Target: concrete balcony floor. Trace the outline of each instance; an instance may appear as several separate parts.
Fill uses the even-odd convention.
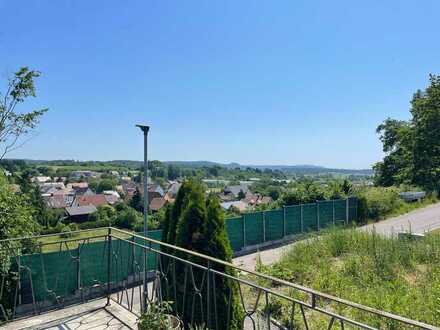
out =
[[[17,330],[21,329],[38,330],[87,330],[91,329],[96,330],[116,330],[137,329],[137,317],[113,301],[110,306],[105,306],[108,299],[100,299],[91,302],[54,311],[39,315],[17,320],[0,327],[3,330]]]

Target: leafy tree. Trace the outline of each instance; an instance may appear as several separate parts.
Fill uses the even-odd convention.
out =
[[[180,178],[180,168],[177,166],[170,164],[169,164],[167,169],[168,177],[169,180],[176,180],[179,176]]]
[[[136,188],[136,190],[133,196],[129,202],[129,206],[130,206],[139,212],[143,212],[144,207],[143,204],[143,199],[141,194],[139,188]]]
[[[140,214],[135,210],[131,208],[128,209],[123,211],[118,214],[117,215],[115,221],[116,226],[120,228],[131,229],[135,228],[136,224],[142,222],[142,218]]]
[[[0,240],[11,238],[30,236],[39,230],[39,227],[32,217],[32,208],[26,199],[25,195],[14,194],[11,190],[5,178],[0,173]],[[8,243],[2,243],[0,247],[0,272],[6,272],[10,265],[10,249],[17,251],[23,247],[20,241],[16,241]]]
[[[108,179],[104,179],[99,182],[96,188],[97,193],[100,193],[107,190],[114,190],[117,184],[117,183],[114,179],[106,178]]]
[[[245,198],[246,196],[246,194],[242,191],[244,190],[240,190],[237,197],[238,197],[239,200],[241,200]]]
[[[26,67],[21,67],[9,80],[7,90],[5,94],[0,94],[0,160],[4,158],[6,154],[22,146],[26,141],[19,140],[24,136],[34,129],[38,123],[40,118],[48,109],[35,110],[28,112],[17,112],[17,105],[23,103],[29,96],[36,97],[35,90],[34,79],[40,76],[40,72],[34,70],[30,70]]]
[[[41,192],[39,187],[38,186],[34,186],[32,190],[31,188],[30,195],[30,201],[32,206],[33,216],[35,222],[46,227],[46,228],[50,226],[49,225],[50,215],[46,204],[41,195]]]
[[[376,185],[390,186],[395,184],[410,183],[420,186],[429,191],[440,191],[440,76],[430,75],[430,84],[425,91],[417,91],[412,98],[410,111],[412,116],[411,121],[401,121],[388,118],[377,129],[383,144],[383,150],[386,154],[382,162],[374,165]]]
[[[109,205],[102,205],[97,207],[97,211],[90,215],[89,217],[89,221],[100,221],[104,223],[108,223],[108,225],[110,225],[114,223],[116,219],[117,214],[115,208]]]
[[[430,84],[424,93],[419,92],[415,94],[411,103],[412,107],[411,109],[414,141],[413,154],[413,183],[424,187],[430,191],[440,191],[440,76],[430,75]]]

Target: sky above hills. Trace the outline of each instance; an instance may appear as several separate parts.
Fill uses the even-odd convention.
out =
[[[382,157],[381,146],[375,131],[378,124],[387,117],[407,119],[410,99],[415,89],[426,87],[429,73],[440,73],[440,45],[437,41],[440,1],[370,1],[361,3],[349,1],[170,1],[165,0],[113,1],[58,0],[22,1],[2,0],[0,4],[0,91],[4,91],[5,79],[21,66],[28,66],[43,72],[37,82],[38,98],[20,108],[50,107],[34,138],[9,157],[43,159],[76,159],[81,160],[142,159],[142,136],[135,123],[148,123],[152,126],[150,140],[150,158],[164,160],[206,160],[247,164],[309,164],[345,168],[367,168]]]

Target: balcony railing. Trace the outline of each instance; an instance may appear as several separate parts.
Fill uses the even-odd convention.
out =
[[[138,317],[150,305],[165,300],[172,302],[173,312],[187,326],[191,324],[203,324],[208,329],[242,328],[247,329],[338,329],[438,329],[433,326],[325,294],[303,286],[244,269],[230,263],[214,258],[115,228],[106,228],[97,234],[95,230],[73,232],[61,240],[56,234],[0,241],[0,252],[12,256],[8,273],[0,273],[0,323],[46,312],[98,298],[106,298],[107,304],[117,303]]]

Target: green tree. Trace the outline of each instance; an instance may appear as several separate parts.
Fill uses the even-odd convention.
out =
[[[41,192],[39,187],[34,185],[30,191],[30,201],[32,206],[32,210],[34,221],[47,228],[49,227],[49,221],[51,216],[50,215],[46,204],[41,195]]]
[[[205,246],[198,252],[232,263],[233,254],[226,230],[225,216],[220,204],[218,197],[214,195],[210,195],[207,200],[206,205],[206,220],[203,229],[203,234]],[[216,297],[215,295],[217,310],[217,328],[222,329],[240,329],[242,314],[239,303],[238,297],[237,284],[227,277],[215,276]],[[232,276],[236,275],[234,269],[220,264],[213,264],[212,268],[216,270]],[[210,319],[214,322],[215,318],[214,311],[212,308],[212,314]],[[228,326],[227,322],[229,313],[231,316],[231,324]],[[229,297],[231,297],[231,303],[229,303]]]
[[[179,167],[171,164],[169,164],[167,168],[168,178],[170,180],[175,180],[179,177],[180,177],[181,172]]]
[[[30,236],[39,230],[39,226],[33,219],[32,213],[33,211],[25,195],[14,194],[11,190],[6,180],[2,174],[0,174],[0,240]],[[0,250],[0,273],[8,271],[10,264],[10,259],[11,255],[9,251],[15,250],[15,252],[19,251],[23,246],[21,241],[12,241],[14,242],[1,243]]]
[[[35,110],[28,112],[17,112],[17,105],[23,103],[27,98],[36,96],[35,90],[34,79],[40,76],[40,72],[34,70],[30,70],[26,67],[21,67],[9,80],[7,90],[5,94],[0,94],[0,160],[4,158],[6,154],[22,146],[26,142],[21,139],[35,128],[41,117],[48,109]]]
[[[93,222],[99,221],[111,225],[115,222],[117,214],[115,208],[109,205],[102,205],[97,207],[97,211],[90,215],[89,217],[89,221],[95,221]]]
[[[240,190],[238,194],[238,199],[241,200],[245,198],[246,196],[246,194],[242,191],[244,190]]]
[[[386,154],[382,162],[378,162],[374,167],[375,173],[375,184],[385,186],[390,186],[395,184],[410,183],[420,186],[429,191],[440,191],[440,76],[430,75],[430,84],[425,91],[417,91],[412,98],[410,111],[412,116],[411,121],[401,121],[388,118],[377,129],[383,144],[383,150]]]
[[[106,178],[108,179],[104,179],[99,182],[96,188],[97,193],[100,193],[107,190],[114,190],[117,184],[117,183],[114,179]]]
[[[139,189],[137,187],[136,190],[129,202],[129,206],[131,206],[131,207],[139,212],[143,212],[144,207],[143,206],[143,199]]]
[[[179,208],[180,215],[177,225],[175,240],[175,245],[189,250],[216,257],[228,261],[232,260],[232,250],[227,236],[224,215],[217,198],[211,196],[207,202],[202,184],[201,183],[190,180],[185,183],[185,191],[181,196],[181,204],[175,204],[173,208]],[[231,308],[232,324],[229,328],[234,329],[239,327],[239,307],[237,303],[236,289],[230,280],[217,276],[215,302],[211,301],[210,306],[218,306],[217,312],[220,328],[226,328],[228,309]],[[202,305],[195,295],[187,295],[187,300],[184,306],[175,301],[175,308],[182,312],[182,317],[185,323],[201,324],[207,321],[205,310],[207,296],[206,292],[202,294],[204,301]],[[203,270],[194,267],[189,270],[181,263],[176,263],[176,283],[186,283],[187,287],[180,285],[176,288],[179,296],[194,289],[191,283],[184,281],[185,273],[191,272],[197,285],[202,285],[205,274]],[[202,265],[207,265],[205,260],[179,252],[177,256]],[[232,269],[213,263],[212,267],[233,275]],[[232,305],[228,304],[229,295],[232,297]],[[210,319],[214,321],[214,313]]]
[[[421,186],[430,191],[440,191],[440,76],[430,75],[430,84],[424,93],[419,92],[415,94],[411,104],[411,108],[414,143],[413,164],[413,183]]]
[[[138,223],[142,222],[142,218],[140,214],[135,210],[131,208],[128,209],[121,212],[117,214],[115,221],[116,226],[120,228],[129,229],[134,229],[137,224]]]
[[[169,218],[165,220],[168,221],[167,227],[169,228],[165,242],[171,244],[176,244],[176,238],[177,226],[181,215],[183,211],[187,204],[189,194],[192,190],[193,180],[187,180],[183,182],[183,183],[178,192],[173,206]]]

